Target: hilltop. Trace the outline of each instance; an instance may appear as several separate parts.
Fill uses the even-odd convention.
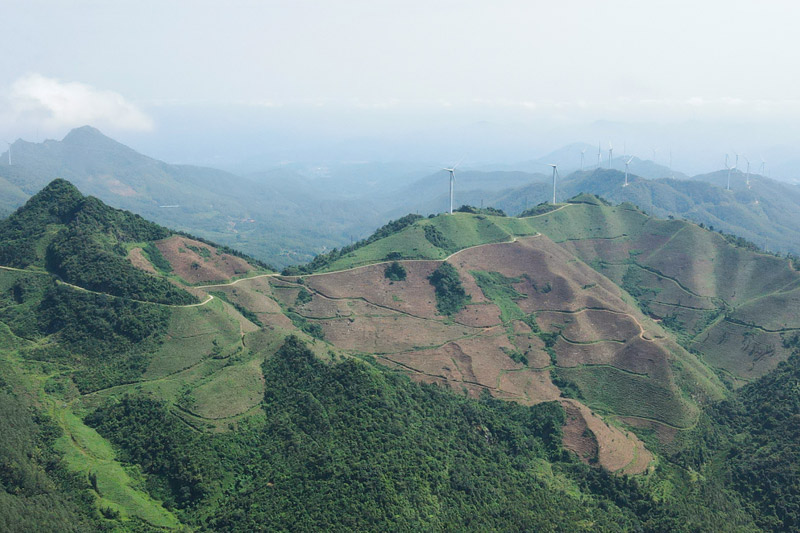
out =
[[[576,172],[563,177],[558,183],[558,198],[568,198],[584,192],[598,195],[615,204],[628,202],[655,216],[683,218],[753,241],[762,248],[766,245],[770,251],[800,253],[800,234],[797,230],[797,213],[800,206],[800,190],[797,186],[773,180],[754,174],[750,176],[750,188],[746,184],[745,174],[733,172],[731,191],[724,190],[727,184],[727,172],[723,171],[687,179],[674,179],[670,178],[646,179],[637,175],[633,167],[629,175],[629,186],[623,187],[625,172],[600,168],[592,171]],[[518,214],[537,203],[548,201],[553,193],[551,185],[532,179],[530,184],[520,187],[508,187],[503,190],[468,191],[458,197],[475,205],[480,202],[501,209],[510,214]]]
[[[372,238],[280,275],[239,253],[167,229],[83,195],[61,179],[48,185],[0,226],[0,346],[0,396],[15,429],[0,438],[0,452],[13,454],[16,475],[1,477],[0,507],[29,529],[67,522],[80,529],[202,528],[235,531],[299,528],[518,530],[525,527],[589,530],[757,531],[794,523],[794,514],[761,506],[755,493],[725,476],[717,458],[733,449],[737,428],[766,409],[759,383],[778,389],[796,367],[798,274],[786,260],[760,254],[693,223],[651,218],[630,204],[615,206],[587,194],[523,218],[464,212],[427,218],[412,215],[383,226]],[[737,461],[735,472],[754,476],[774,466],[774,457],[759,463]],[[47,513],[33,496],[43,485],[59,512]],[[37,442],[42,455],[26,454],[22,442]],[[790,511],[795,493],[787,489],[779,501]],[[137,293],[144,279],[163,292]],[[785,416],[794,406],[788,398],[774,416]],[[725,419],[726,402],[744,406]]]

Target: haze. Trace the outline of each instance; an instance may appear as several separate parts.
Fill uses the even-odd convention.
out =
[[[688,173],[720,169],[726,153],[746,153],[752,162],[765,158],[773,178],[800,178],[800,160],[795,160],[800,102],[796,95],[800,44],[795,28],[800,6],[795,2],[689,1],[629,2],[616,0],[607,2],[322,2],[63,2],[47,1],[5,2],[1,9],[5,30],[0,36],[0,132],[5,140],[59,138],[72,128],[90,123],[143,153],[172,162],[190,162],[249,172],[288,162],[409,161],[437,164],[464,158],[466,165],[523,167],[524,162],[570,142],[614,143],[616,151],[649,158],[665,163],[671,150],[676,168]]]

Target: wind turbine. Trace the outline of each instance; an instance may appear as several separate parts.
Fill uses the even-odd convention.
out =
[[[449,173],[450,178],[449,183],[450,201],[449,214],[453,215],[453,202],[454,190],[455,174],[455,170],[460,163],[459,163],[450,168],[442,168]]]
[[[656,160],[656,155],[659,149],[655,147],[654,147],[652,148],[651,148],[653,156],[652,160],[655,164]]]
[[[633,159],[635,157],[631,156],[625,163],[625,179],[623,187],[627,187],[628,185],[628,173],[629,165]]]
[[[610,170],[612,165],[613,147],[610,140],[609,143],[609,156],[608,167]]]
[[[582,173],[584,166],[584,156],[586,151],[585,147],[581,152],[581,157],[580,170]]]
[[[741,156],[745,159],[746,165],[746,185],[749,190],[750,188],[749,176],[750,174],[750,164],[749,160],[745,155]]]
[[[601,143],[599,140],[598,145],[597,162],[597,166],[598,170],[600,168],[602,155]]]
[[[553,195],[552,204],[555,205],[556,201],[556,179],[558,174],[557,171],[557,165],[555,164],[550,164],[550,165],[553,169],[553,174],[552,178],[553,182]]]
[[[726,167],[728,171],[727,176],[727,185],[726,189],[730,192],[730,187],[731,171],[735,169],[736,165],[729,167],[728,166],[728,154],[726,154],[725,159],[725,167]],[[736,157],[737,163],[738,161],[738,155],[737,153]]]

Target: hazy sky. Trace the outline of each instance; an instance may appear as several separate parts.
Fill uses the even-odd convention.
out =
[[[648,154],[651,146],[680,145],[684,151],[704,140],[708,152],[731,149],[790,152],[799,140],[800,83],[800,1],[690,1],[376,1],[75,1],[0,0],[3,30],[0,34],[0,133],[7,138],[61,137],[70,128],[88,123],[154,155],[177,160],[257,158],[261,142],[274,159],[298,157],[297,146],[335,158],[337,145],[356,156],[358,143],[399,142],[404,150],[369,153],[401,158],[410,138],[442,141],[443,151],[478,148],[484,138],[507,139],[515,148],[508,153],[484,151],[482,159],[513,157],[527,147],[543,150],[573,140],[595,142],[599,135]]]

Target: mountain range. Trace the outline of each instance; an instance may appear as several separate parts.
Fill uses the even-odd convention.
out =
[[[0,216],[7,215],[54,178],[70,179],[85,194],[92,194],[114,206],[130,210],[173,229],[184,231],[236,248],[280,268],[309,261],[318,254],[348,245],[365,237],[388,220],[410,213],[441,213],[449,206],[447,173],[416,163],[349,162],[309,168],[290,164],[242,177],[215,169],[163,163],[133,151],[88,126],[71,131],[62,141],[47,140],[42,143],[14,142],[12,166],[7,164],[7,157],[0,157]],[[798,186],[736,171],[731,172],[732,191],[726,191],[728,171],[689,178],[678,172],[644,159],[632,158],[629,167],[630,186],[623,187],[626,157],[615,157],[610,168],[595,168],[594,148],[576,143],[541,158],[499,170],[457,169],[455,192],[456,206],[493,207],[514,215],[552,198],[550,162],[560,166],[556,198],[562,200],[583,192],[597,194],[615,203],[628,201],[657,216],[685,218],[749,240],[773,252],[800,254],[800,236],[796,233],[799,195]],[[583,172],[576,163],[580,150],[586,150]],[[607,166],[607,154],[603,152],[601,166]]]
[[[523,217],[507,217],[487,210],[426,217],[411,215],[384,225],[373,237],[278,272],[241,252],[161,226],[82,194],[66,180],[55,179],[0,224],[0,407],[8,424],[0,436],[0,523],[5,530],[108,531],[404,530],[703,531],[787,531],[800,527],[800,458],[796,444],[800,370],[800,275],[790,260],[761,252],[745,241],[684,220],[653,218],[631,203],[613,204],[586,193]]]

